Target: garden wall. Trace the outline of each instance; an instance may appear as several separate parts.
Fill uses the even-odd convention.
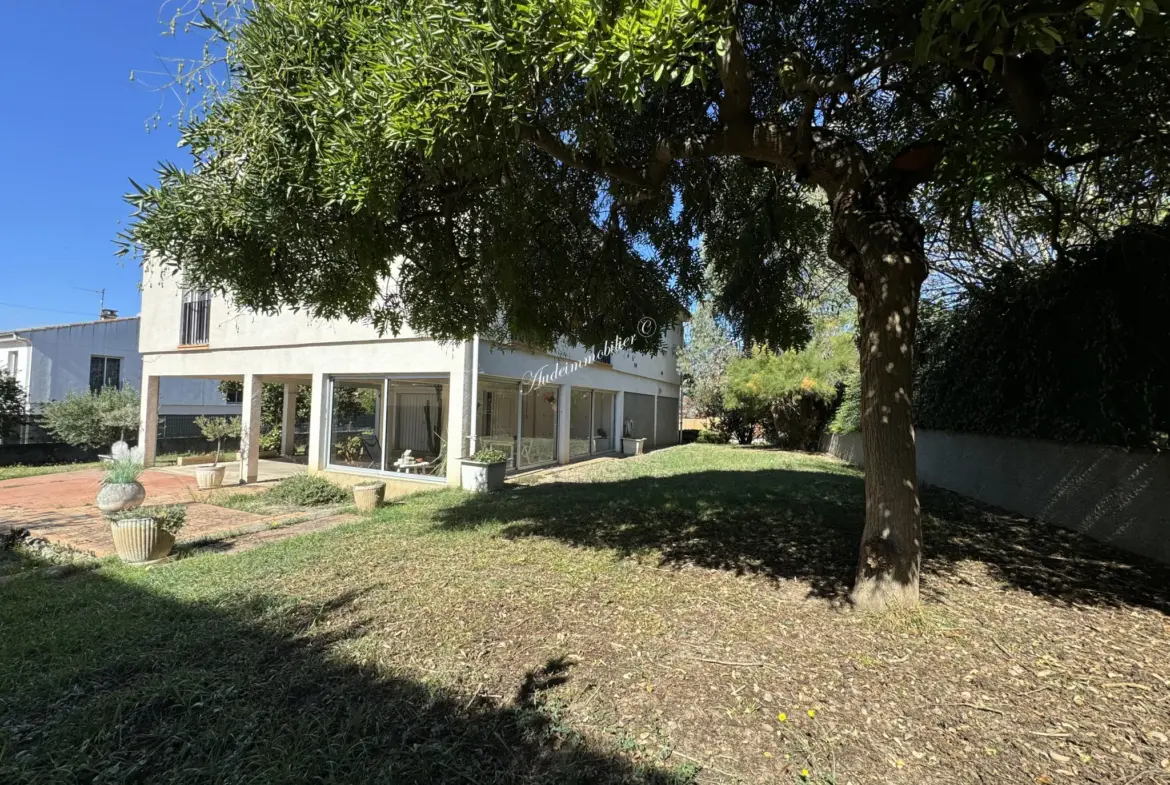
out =
[[[947,489],[1006,510],[1065,527],[1126,550],[1170,563],[1170,456],[1150,451],[1130,451],[1115,447],[999,437],[919,429],[916,433],[919,482]],[[864,466],[861,433],[825,435],[823,450],[854,465]]]
[[[107,453],[109,448],[95,449],[75,447],[59,442],[22,444],[0,444],[0,466],[11,465],[42,465],[91,461],[97,461],[99,453]],[[156,449],[157,454],[197,452],[207,452],[210,444],[201,437],[159,438]],[[223,443],[225,452],[239,449],[239,439],[225,439]],[[130,443],[135,444],[131,438]]]

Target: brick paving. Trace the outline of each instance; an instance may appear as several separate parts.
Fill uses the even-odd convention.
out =
[[[102,557],[114,553],[108,525],[94,504],[102,474],[100,468],[0,481],[0,532],[16,528],[29,530],[30,535]],[[146,490],[146,504],[184,503],[188,505],[188,521],[182,533],[183,540],[233,531],[265,520],[268,516],[228,509],[205,503],[209,492],[198,490],[194,477],[155,469],[147,469],[140,479]],[[264,486],[252,485],[231,490],[258,490]]]

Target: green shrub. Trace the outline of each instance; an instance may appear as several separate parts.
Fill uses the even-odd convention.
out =
[[[703,429],[698,432],[695,442],[702,444],[728,444],[728,438],[715,431]]]
[[[104,474],[101,481],[102,485],[125,484],[137,482],[144,468],[142,464],[132,459],[119,459],[106,463]]]
[[[119,521],[148,518],[154,520],[161,530],[176,535],[185,525],[187,512],[185,506],[180,504],[145,506],[130,510],[124,510],[108,516],[111,520]]]
[[[508,454],[496,448],[485,448],[477,451],[471,460],[482,463],[494,463],[505,462],[508,458]]]
[[[262,433],[259,439],[259,451],[264,452],[280,451],[282,436],[281,428],[272,428],[265,433]]]
[[[239,417],[226,418],[222,417],[211,417],[199,416],[194,419],[194,424],[199,428],[205,439],[216,444],[216,450],[213,465],[218,465],[221,456],[223,439],[240,437],[241,432],[241,422]]]
[[[137,431],[140,396],[133,388],[127,386],[120,389],[111,387],[104,388],[99,394],[70,391],[63,400],[47,402],[42,408],[46,428],[64,442],[75,446],[102,447],[125,437],[127,431]]]
[[[844,387],[843,396],[833,417],[828,427],[829,433],[840,434],[859,432],[861,428],[861,403],[860,372],[858,371],[847,376],[843,383]]]
[[[319,506],[346,502],[351,497],[347,490],[321,476],[305,474],[298,474],[286,478],[277,483],[266,495],[269,500],[293,506]]]

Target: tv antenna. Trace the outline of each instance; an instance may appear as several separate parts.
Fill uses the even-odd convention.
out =
[[[100,298],[99,303],[99,319],[105,311],[104,304],[104,300],[106,291],[105,287],[99,290],[94,290],[81,287],[70,287],[76,290],[85,291],[98,294]]]

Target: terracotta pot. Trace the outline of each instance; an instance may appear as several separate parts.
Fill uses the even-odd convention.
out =
[[[199,489],[207,490],[221,487],[226,469],[226,465],[216,465],[214,466],[197,466],[195,472],[197,483]]]
[[[156,561],[165,558],[170,552],[175,542],[174,535],[159,528],[157,522],[150,518],[133,518],[110,522],[112,537],[117,555],[126,563],[144,563]]]
[[[131,483],[103,484],[100,489],[95,501],[96,506],[106,515],[125,510],[132,510],[141,505],[145,498],[145,490],[141,483],[136,481]]]
[[[377,481],[354,484],[353,488],[354,500],[358,509],[363,512],[372,512],[385,501],[385,483]]]

